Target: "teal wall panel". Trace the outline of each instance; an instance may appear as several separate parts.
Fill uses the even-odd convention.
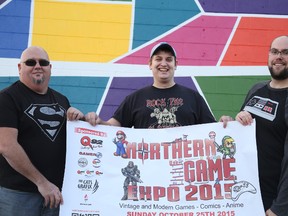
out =
[[[64,77],[58,76],[60,77],[51,77],[50,87],[58,91],[66,96],[69,100],[72,106],[76,107],[85,113],[92,111],[96,111],[102,98],[104,92],[109,78],[101,77]],[[0,90],[10,85],[18,79],[18,77],[0,77]]]

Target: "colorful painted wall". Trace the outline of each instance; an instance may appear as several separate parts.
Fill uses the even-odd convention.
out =
[[[125,96],[136,89],[152,83],[152,74],[148,67],[150,49],[159,41],[165,41],[170,43],[176,48],[179,64],[176,73],[176,81],[197,90],[203,95],[217,119],[223,114],[235,116],[248,90],[252,84],[260,80],[269,79],[269,73],[266,66],[270,42],[277,35],[288,35],[288,13],[287,0],[153,0],[132,0],[128,1],[90,0],[0,0],[0,89],[4,88],[18,79],[17,63],[23,49],[30,45],[41,45],[49,52],[52,65],[52,75],[51,86],[66,95],[70,100],[72,105],[80,109],[84,112],[97,111],[104,119],[108,119]]]

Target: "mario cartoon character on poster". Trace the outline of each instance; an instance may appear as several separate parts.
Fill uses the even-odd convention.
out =
[[[117,156],[121,156],[123,158],[127,158],[127,154],[126,152],[125,145],[129,144],[128,143],[128,141],[126,141],[126,135],[122,130],[118,130],[116,134],[116,136],[113,141],[113,142],[116,146],[116,152],[114,152],[114,155]]]

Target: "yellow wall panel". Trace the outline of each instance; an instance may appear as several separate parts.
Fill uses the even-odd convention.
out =
[[[108,62],[127,52],[129,47],[130,34],[132,11],[132,4],[106,4],[70,2],[50,1],[36,0],[35,3],[33,27],[31,45],[40,45],[46,48],[49,53],[52,60],[67,61],[96,62]]]

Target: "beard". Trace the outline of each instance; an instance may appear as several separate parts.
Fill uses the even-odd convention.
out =
[[[279,71],[278,75],[273,68],[274,67],[270,66],[268,67],[272,78],[276,80],[284,80],[288,78],[288,69],[286,68],[282,69],[284,70]]]
[[[43,83],[44,83],[45,79],[46,78],[42,77],[40,78],[33,78],[33,83],[37,85],[39,85]]]

